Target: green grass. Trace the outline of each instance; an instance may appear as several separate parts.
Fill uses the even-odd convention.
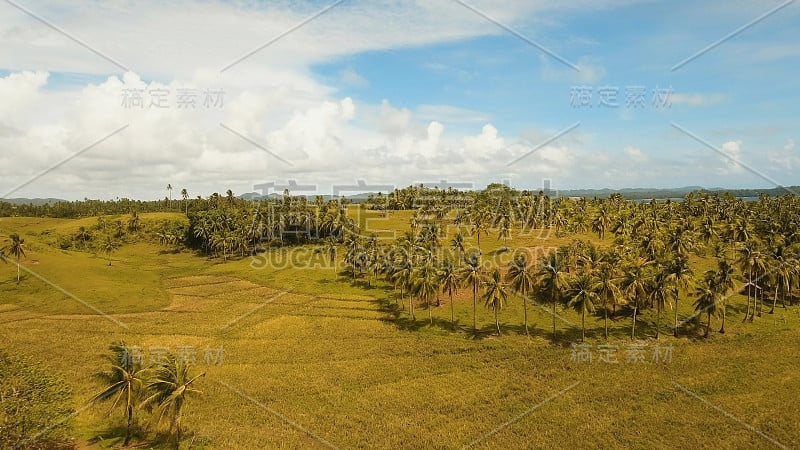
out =
[[[127,330],[25,271],[21,285],[16,285],[16,267],[0,264],[0,336],[3,348],[32,356],[68,379],[73,389],[77,409],[102,388],[94,373],[104,368],[103,356],[110,342],[122,339],[150,354],[151,347],[194,346],[199,361],[195,370],[208,372],[199,386],[204,395],[190,399],[183,420],[193,446],[211,448],[324,447],[318,437],[340,448],[460,448],[476,440],[478,448],[569,447],[672,448],[676,447],[767,448],[775,445],[753,429],[788,447],[800,447],[800,426],[792,416],[800,386],[795,352],[800,338],[800,310],[794,306],[743,324],[744,297],[732,296],[726,334],[701,339],[702,330],[690,322],[677,340],[668,333],[673,311],[666,310],[659,346],[673,346],[672,362],[653,363],[654,312],[644,311],[637,323],[637,334],[648,351],[644,362],[626,362],[630,318],[612,320],[612,343],[619,346],[617,365],[597,361],[596,345],[602,344],[602,317],[587,317],[587,339],[595,354],[593,363],[571,361],[572,344],[580,339],[579,315],[559,309],[559,345],[550,344],[551,319],[549,308],[529,307],[532,338],[522,335],[522,305],[515,296],[500,314],[503,336],[493,335],[494,317],[478,300],[478,333],[472,333],[472,295],[462,291],[455,300],[458,329],[451,331],[449,299],[442,294],[442,306],[433,308],[434,326],[428,325],[428,309],[418,304],[416,321],[409,320],[407,300],[401,300],[382,280],[368,289],[364,279],[353,282],[333,269],[315,269],[259,264],[248,258],[223,263],[187,252],[171,254],[161,247],[140,242],[124,246],[113,254],[113,267],[108,267],[104,257],[85,252],[61,251],[49,245],[52,233],[67,233],[96,223],[96,219],[66,220],[14,218],[0,220],[0,239],[12,232],[21,232],[30,249],[22,265],[125,325]],[[74,417],[75,433],[85,446],[106,447],[120,444],[122,419],[118,412],[107,419],[105,406],[95,406]],[[560,245],[571,240],[529,236],[512,239],[508,246]],[[205,365],[202,350],[224,346],[225,354],[222,365]],[[377,228],[400,229],[408,226],[406,213],[394,213]],[[495,236],[480,237],[484,256],[500,245]],[[691,314],[691,300],[682,295],[679,313],[683,319]],[[711,260],[692,258],[697,274],[706,269]],[[296,256],[301,263],[314,254],[307,252]],[[707,404],[680,389],[679,384],[704,400]]]

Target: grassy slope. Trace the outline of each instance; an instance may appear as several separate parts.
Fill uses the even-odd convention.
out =
[[[198,366],[208,374],[202,382],[203,397],[191,399],[184,423],[195,435],[194,443],[216,448],[321,447],[319,440],[278,418],[277,413],[338,447],[461,447],[515,418],[519,419],[476,445],[480,447],[677,447],[771,447],[772,442],[739,423],[737,419],[789,447],[800,446],[800,427],[791,416],[800,384],[794,352],[800,342],[799,308],[780,309],[749,324],[741,324],[745,299],[733,296],[726,333],[703,341],[691,326],[679,340],[663,334],[659,345],[673,344],[673,362],[657,364],[650,359],[655,344],[651,312],[643,313],[636,332],[647,346],[646,362],[625,363],[629,318],[612,322],[613,343],[619,345],[618,364],[572,362],[570,344],[580,337],[580,316],[570,311],[559,311],[566,320],[557,322],[563,345],[548,344],[551,322],[548,310],[529,309],[534,338],[520,336],[522,307],[515,297],[501,314],[504,337],[492,337],[493,316],[479,304],[477,338],[468,329],[472,316],[471,295],[461,292],[455,300],[459,331],[450,332],[450,309],[445,296],[434,312],[435,326],[427,326],[428,311],[419,304],[416,323],[396,312],[396,296],[382,282],[372,288],[337,277],[334,270],[269,267],[255,270],[249,258],[222,264],[186,253],[171,254],[146,244],[127,245],[114,254],[114,265],[108,268],[103,257],[81,252],[63,252],[45,245],[51,235],[94,223],[93,219],[74,220],[0,219],[0,236],[21,231],[31,250],[22,264],[127,326],[122,328],[29,274],[17,288],[14,265],[0,265],[0,336],[4,347],[33,355],[71,379],[78,407],[102,387],[92,374],[103,367],[102,355],[111,341],[121,339],[144,348],[194,346],[202,360],[202,348],[224,346],[226,354],[222,366]],[[117,412],[109,422],[100,405],[76,416],[76,432],[87,441],[100,435],[113,438],[98,445],[117,442],[108,428],[122,423]],[[590,345],[602,343],[602,318],[586,318]],[[518,236],[509,245],[558,245],[557,241]],[[402,212],[376,226],[389,229],[407,226]],[[493,236],[480,238],[485,256],[499,245]],[[691,300],[681,298],[681,317],[691,314]],[[711,404],[684,393],[674,382],[687,388]],[[545,403],[540,403],[575,383],[573,389]],[[709,261],[696,260],[696,271],[702,271]],[[728,412],[735,420],[714,409],[712,404]]]

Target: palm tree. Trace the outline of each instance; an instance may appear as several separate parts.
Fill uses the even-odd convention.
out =
[[[169,430],[175,432],[175,449],[179,449],[182,432],[181,419],[184,405],[189,394],[201,394],[201,391],[195,389],[191,386],[198,378],[203,377],[205,372],[191,378],[189,371],[189,365],[171,354],[165,363],[156,368],[153,379],[148,383],[147,387],[151,394],[148,398],[144,400],[143,405],[151,408],[155,408],[158,413],[157,424],[166,416],[170,416],[170,425]]]
[[[188,217],[188,200],[189,196],[188,192],[186,188],[183,188],[181,191],[181,195],[185,204],[185,209],[186,207],[185,213]]]
[[[668,276],[669,280],[675,284],[677,288],[689,289],[688,288],[693,278],[693,272],[689,265],[688,258],[680,256],[674,258],[667,268]],[[674,317],[674,337],[678,337],[678,310],[679,294],[674,297],[675,306]]]
[[[594,303],[598,298],[598,294],[594,289],[595,285],[589,275],[584,273],[577,276],[569,283],[569,288],[567,292],[568,301],[568,305],[577,311],[581,313],[582,321],[582,337],[581,342],[585,342],[585,317],[586,313],[593,313],[595,309]]]
[[[567,285],[567,279],[558,256],[556,252],[550,252],[540,264],[536,275],[540,282],[540,287],[544,295],[548,297],[552,304],[553,330],[553,340],[555,343],[556,337],[556,305],[562,299],[563,291]]]
[[[712,276],[705,278],[696,289],[695,294],[698,297],[694,304],[695,306],[695,311],[700,314],[705,313],[708,315],[708,320],[704,336],[706,338],[708,337],[710,328],[712,315],[716,315],[718,311],[719,298],[720,296],[714,283],[713,271],[712,272]]]
[[[98,394],[90,402],[94,404],[114,398],[108,414],[118,405],[124,406],[127,419],[126,432],[123,447],[127,447],[130,443],[132,426],[134,421],[134,406],[141,393],[142,385],[147,373],[147,369],[142,369],[141,364],[137,359],[131,347],[128,346],[123,342],[109,346],[113,354],[108,358],[112,361],[111,372],[102,374],[109,384],[107,388]],[[123,402],[119,403],[122,398]]]
[[[19,262],[21,257],[26,257],[24,240],[18,234],[14,233],[9,236],[9,244],[5,247],[4,252],[15,257],[17,261],[17,284],[20,285],[20,266]]]
[[[507,303],[508,292],[506,286],[501,280],[501,275],[499,269],[495,268],[492,273],[490,279],[485,282],[485,292],[483,296],[486,307],[492,308],[494,312],[496,327],[497,327],[498,335],[501,334],[498,315],[503,306]]]
[[[438,294],[439,284],[436,270],[432,262],[428,262],[415,271],[412,284],[414,293],[422,300],[424,300],[429,312],[429,319],[431,326],[433,324],[431,299]]]
[[[167,189],[169,193],[169,198],[168,196],[170,203],[172,199],[172,192],[173,188],[171,184],[168,184],[166,188]]]
[[[106,253],[108,259],[108,263],[109,267],[112,266],[112,262],[111,255],[118,245],[116,241],[115,242],[111,236],[107,235],[105,239],[101,245],[101,249]]]
[[[667,270],[663,269],[657,272],[650,280],[649,293],[649,297],[656,306],[657,311],[656,332],[656,339],[659,338],[661,324],[662,312],[666,306],[670,305],[671,301],[677,302],[678,296],[678,289],[676,283],[670,278],[670,274]],[[677,310],[677,303],[675,309]]]
[[[455,251],[455,258],[456,262],[461,261],[461,256],[465,250],[464,243],[464,236],[460,231],[456,233],[456,234],[451,241],[450,248]]]
[[[527,257],[523,252],[513,260],[509,265],[505,280],[509,282],[510,286],[522,299],[524,315],[524,324],[526,335],[529,335],[527,307],[527,297],[534,287],[535,278],[527,264]]]
[[[482,269],[479,254],[474,253],[465,258],[465,265],[459,272],[459,277],[462,283],[472,286],[473,300],[473,330],[477,329],[476,323],[477,297],[478,288],[481,282],[482,274]]]
[[[648,277],[645,271],[645,267],[649,265],[651,261],[640,259],[639,261],[628,265],[624,272],[623,278],[621,282],[621,286],[627,298],[633,305],[633,310],[631,334],[631,339],[635,338],[636,317],[639,309],[640,303],[648,294]]]
[[[729,294],[734,289],[734,269],[730,262],[725,259],[718,260],[717,270],[715,274],[714,284],[720,296],[720,303],[722,314],[722,325],[719,331],[721,334],[725,334],[726,308],[726,301]]]
[[[451,307],[451,319],[454,330],[456,326],[455,321],[454,310],[453,293],[458,291],[459,281],[458,273],[452,261],[447,260],[439,273],[439,283],[442,289],[442,292],[448,294]]]
[[[613,265],[607,262],[601,262],[596,273],[594,285],[591,289],[598,294],[598,298],[602,301],[604,316],[605,339],[608,340],[608,304],[609,302],[616,307],[618,301],[623,297],[618,285],[619,280],[615,275],[615,269]]]

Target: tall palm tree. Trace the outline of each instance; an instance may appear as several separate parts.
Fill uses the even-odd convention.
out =
[[[447,260],[438,274],[439,278],[439,283],[443,293],[448,293],[451,310],[451,320],[454,330],[456,326],[455,321],[454,310],[453,293],[458,291],[459,283],[459,274],[452,261]]]
[[[553,340],[555,343],[556,337],[556,306],[563,296],[563,292],[568,285],[568,281],[563,267],[556,252],[550,252],[543,260],[540,264],[536,273],[536,276],[540,282],[540,287],[542,294],[548,298],[552,304],[553,332]]]
[[[689,265],[688,258],[679,256],[672,260],[666,269],[668,274],[669,281],[673,282],[677,288],[687,290],[693,278],[693,272]],[[674,337],[678,337],[678,309],[679,295],[676,295],[674,299],[675,304],[674,319]]]
[[[510,286],[522,299],[524,315],[524,324],[526,335],[529,335],[527,307],[527,297],[534,287],[535,278],[528,265],[527,256],[523,253],[513,259],[509,266],[506,275],[506,280]]]
[[[473,300],[473,330],[477,329],[476,323],[477,307],[477,296],[478,288],[482,280],[482,270],[480,256],[476,253],[474,253],[465,258],[465,265],[459,271],[459,276],[462,283],[472,286]]]
[[[175,449],[179,449],[182,432],[181,418],[187,395],[203,393],[192,386],[198,378],[203,377],[205,373],[194,376],[190,376],[188,363],[170,354],[165,363],[157,367],[152,380],[148,383],[147,388],[151,394],[142,404],[157,411],[157,423],[161,422],[164,417],[168,416],[170,420],[169,430],[175,432]]]
[[[651,261],[642,259],[638,261],[630,264],[625,268],[621,286],[629,302],[633,304],[633,309],[631,335],[631,339],[635,339],[635,333],[636,319],[641,303],[648,295],[648,275],[645,268],[650,265]]]
[[[147,369],[143,369],[136,357],[131,347],[127,346],[124,341],[110,346],[112,354],[109,358],[111,363],[111,372],[102,374],[109,384],[107,388],[92,398],[90,402],[94,404],[114,398],[109,413],[118,405],[124,407],[127,420],[125,438],[122,446],[127,448],[131,439],[131,432],[134,421],[134,412],[136,403],[142,391],[143,381],[147,375]]]
[[[425,301],[429,314],[429,320],[431,325],[433,325],[432,311],[433,307],[430,301],[437,295],[439,288],[439,282],[433,262],[429,261],[414,272],[414,278],[412,284],[414,293],[422,300]]]
[[[705,278],[696,289],[695,292],[697,299],[694,304],[696,313],[706,313],[708,316],[708,320],[704,336],[706,338],[708,337],[711,323],[711,316],[717,314],[720,295],[714,283],[714,278],[713,275]]]
[[[25,247],[24,240],[18,234],[14,233],[9,236],[8,243],[4,250],[4,252],[16,258],[17,272],[17,284],[20,285],[20,258],[25,257]]]
[[[619,280],[616,275],[614,266],[610,263],[605,261],[600,264],[596,273],[594,284],[592,290],[598,294],[598,298],[602,303],[604,315],[604,321],[605,339],[608,340],[608,304],[617,305],[619,300],[623,297],[619,287]]]
[[[587,312],[591,313],[595,311],[594,302],[598,300],[598,295],[595,289],[595,285],[592,281],[592,278],[587,274],[583,273],[578,275],[570,281],[568,291],[567,289],[568,306],[581,313],[582,321],[582,337],[581,342],[585,342],[585,316]]]
[[[726,301],[729,294],[734,289],[734,269],[730,262],[726,259],[722,259],[717,261],[717,269],[715,275],[714,285],[720,295],[720,304],[722,315],[722,325],[719,331],[721,334],[725,334],[726,308]]]
[[[168,184],[166,188],[168,190],[169,196],[169,200],[171,203],[172,197],[172,192],[173,188],[171,184]]]
[[[673,302],[677,303],[678,291],[677,285],[672,279],[666,268],[661,268],[650,280],[650,285],[648,289],[650,298],[657,310],[656,331],[656,339],[659,338],[661,323],[662,311]],[[677,305],[676,303],[675,308],[677,311]]]
[[[508,293],[506,285],[501,280],[501,275],[499,269],[495,268],[492,273],[490,278],[485,283],[485,292],[483,296],[486,307],[493,309],[498,335],[501,334],[501,330],[499,326],[499,320],[498,315],[500,310],[504,307],[507,302]]]

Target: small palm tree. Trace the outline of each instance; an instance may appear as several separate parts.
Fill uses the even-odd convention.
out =
[[[486,306],[494,311],[495,322],[498,333],[498,335],[501,334],[501,330],[499,326],[499,320],[498,315],[500,310],[504,307],[507,302],[508,293],[506,285],[501,280],[501,275],[499,270],[495,268],[492,273],[491,277],[485,282],[485,293],[483,297]]]
[[[199,394],[203,393],[192,386],[198,378],[203,377],[205,372],[193,377],[189,375],[189,365],[171,354],[163,365],[157,366],[153,377],[146,387],[151,395],[143,401],[142,406],[157,410],[157,424],[161,422],[165,417],[169,417],[170,421],[169,431],[175,433],[175,449],[179,449],[182,434],[181,417],[188,394]]]
[[[108,263],[109,267],[112,266],[112,262],[111,255],[118,246],[118,243],[108,234],[101,245],[102,250],[106,253],[108,259]]]
[[[24,240],[18,234],[14,233],[9,236],[9,244],[5,247],[4,252],[15,257],[17,261],[17,284],[20,285],[20,266],[19,262],[21,258],[26,256],[25,251],[25,247]]]
[[[147,369],[142,369],[141,365],[131,347],[127,346],[124,341],[110,346],[112,354],[109,358],[112,365],[111,372],[102,374],[109,384],[107,388],[98,394],[90,401],[94,404],[111,399],[114,399],[108,413],[110,413],[117,405],[124,406],[127,419],[126,432],[123,444],[124,448],[129,445],[131,437],[131,431],[134,421],[134,407],[139,396],[140,396],[144,378],[146,377]]]
[[[183,200],[185,204],[185,207],[186,209],[185,213],[188,217],[188,200],[189,196],[188,192],[186,188],[183,188],[181,191],[181,195]]]

